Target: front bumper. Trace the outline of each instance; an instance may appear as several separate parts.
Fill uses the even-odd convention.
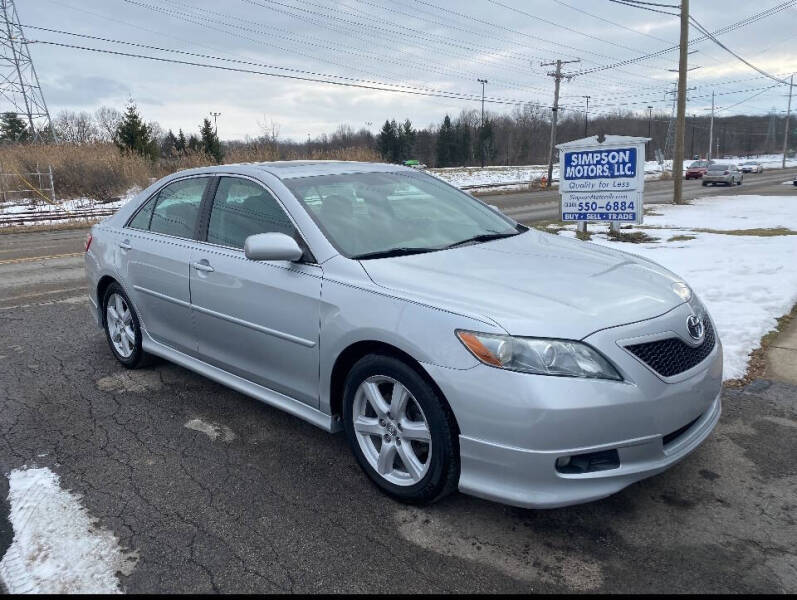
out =
[[[660,473],[690,453],[710,434],[719,419],[722,372],[722,351],[719,339],[711,353],[698,366],[665,381],[616,342],[644,336],[669,335],[690,311],[685,304],[654,320],[597,332],[585,340],[605,353],[622,372],[624,382],[539,376],[500,370],[484,365],[461,371],[427,364],[423,365],[448,399],[458,423],[461,466],[459,489],[464,493],[524,508],[553,508],[604,498],[639,480]],[[620,464],[615,468],[575,474],[560,472],[555,465],[558,458],[616,449]]]

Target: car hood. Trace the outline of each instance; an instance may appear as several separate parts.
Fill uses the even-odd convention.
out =
[[[597,245],[531,230],[520,235],[495,241],[417,255],[362,261],[362,266],[375,284],[409,298],[445,309],[493,321],[512,335],[539,336],[580,339],[600,329],[652,318],[668,311],[684,301],[672,289],[677,276],[651,261]]]

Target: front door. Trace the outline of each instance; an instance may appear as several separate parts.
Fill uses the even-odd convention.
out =
[[[318,351],[322,271],[320,266],[303,262],[271,261],[249,261],[243,253],[245,238],[256,233],[279,232],[298,237],[296,229],[282,207],[272,194],[260,184],[246,178],[222,177],[211,205],[205,244],[199,244],[190,268],[191,299],[197,332],[199,357],[204,361],[256,383],[316,407],[318,403],[319,356]]]

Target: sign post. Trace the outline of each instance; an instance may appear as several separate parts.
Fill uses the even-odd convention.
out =
[[[643,218],[643,200],[645,161],[645,144],[650,138],[611,135],[599,141],[599,135],[556,145],[560,152],[560,173],[561,215],[562,221],[574,221],[579,223],[579,230],[584,231],[587,222],[610,222],[613,230],[618,230],[620,222],[641,223]]]

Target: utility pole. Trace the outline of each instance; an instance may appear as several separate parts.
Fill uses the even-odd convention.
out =
[[[782,167],[785,169],[786,165],[786,156],[788,149],[789,130],[790,114],[792,96],[793,86],[794,88],[793,81],[794,74],[792,74],[790,78],[789,95],[788,106],[786,116],[784,136]]]
[[[559,103],[560,82],[562,78],[570,79],[573,76],[564,75],[560,72],[563,64],[575,63],[580,62],[580,59],[565,61],[560,60],[554,62],[546,63],[540,63],[540,66],[556,66],[556,70],[547,74],[555,79],[555,84],[554,103],[552,109],[551,134],[550,138],[547,186],[549,189],[552,184],[553,162],[556,139],[556,131]]]
[[[0,15],[4,22],[0,29],[0,96],[7,105],[0,112],[11,112],[26,119],[28,124],[30,139],[40,142],[46,139],[56,140],[50,116],[29,50],[29,43],[24,34],[16,8],[14,0],[0,0]]]
[[[713,132],[714,125],[715,100],[715,93],[712,89],[712,102],[710,122],[709,135],[709,146],[707,160],[711,162],[712,156]]]
[[[210,112],[210,114],[214,119],[214,127],[216,135],[218,134],[217,122],[217,118],[222,115],[221,114],[220,112]]]
[[[480,130],[479,137],[479,143],[481,159],[481,167],[483,168],[485,165],[485,156],[484,147],[483,132],[484,126],[484,107],[485,89],[485,85],[489,82],[485,79],[477,79],[477,80],[482,86],[481,118]]]
[[[591,96],[587,95],[583,96],[586,100],[585,118],[584,123],[584,137],[586,138],[588,135],[588,123],[589,105],[589,101],[591,97]]]
[[[679,68],[675,151],[672,170],[674,185],[674,196],[673,200],[675,204],[682,204],[682,199],[685,125],[686,96],[689,20],[689,0],[681,0],[681,14],[680,51]]]

